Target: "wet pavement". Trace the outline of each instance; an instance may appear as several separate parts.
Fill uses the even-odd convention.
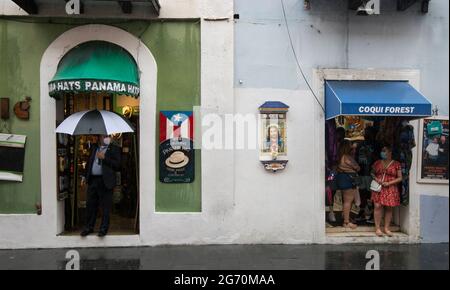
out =
[[[201,246],[170,246],[135,248],[113,248],[75,249],[80,253],[80,270],[115,270],[119,269],[130,270],[142,269],[185,270],[300,270],[304,269],[359,270],[364,270],[368,261],[365,254],[371,250],[378,251],[380,258],[380,270],[398,270],[402,269],[417,270],[449,270],[449,244],[421,244],[419,245],[235,245]],[[43,250],[0,250],[0,270],[13,269],[65,269],[68,261],[66,254],[69,249],[47,249]]]

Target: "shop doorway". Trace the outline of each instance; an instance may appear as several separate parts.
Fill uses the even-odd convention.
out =
[[[113,205],[111,215],[109,235],[128,235],[139,234],[139,144],[140,129],[139,118],[139,100],[129,96],[106,93],[66,93],[62,99],[56,101],[56,114],[57,126],[66,118],[72,114],[80,111],[97,109],[102,110],[114,111],[129,119],[136,130],[134,134],[119,134],[111,136],[115,145],[121,148],[121,171],[117,173],[117,183],[113,191]],[[86,211],[87,187],[82,180],[90,154],[91,145],[97,142],[97,136],[72,136],[58,133],[56,137],[57,151],[57,190],[58,200],[63,203],[64,229],[61,235],[78,235],[85,225],[86,221]],[[99,210],[95,231],[97,231],[101,221],[101,213]]]
[[[371,198],[372,194],[370,187],[372,179],[372,167],[380,158],[381,152],[384,146],[389,145],[392,149],[392,158],[400,163],[403,180],[397,186],[400,205],[394,208],[393,217],[390,227],[391,232],[402,232],[400,225],[404,211],[400,210],[409,206],[410,172],[412,164],[413,148],[415,148],[414,128],[406,117],[386,117],[350,116],[342,115],[326,121],[325,130],[325,161],[326,175],[325,188],[326,234],[341,233],[351,233],[363,236],[367,234],[373,234],[375,230],[374,215],[374,204]],[[352,156],[360,168],[355,179],[356,195],[350,211],[350,222],[358,226],[354,229],[344,227],[343,212],[344,204],[343,191],[339,187],[336,176],[339,170],[339,148],[345,139],[352,143]],[[384,226],[384,218],[381,225]]]

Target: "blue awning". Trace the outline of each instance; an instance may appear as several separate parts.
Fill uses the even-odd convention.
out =
[[[326,81],[325,88],[326,112],[326,120],[331,119],[341,115],[378,116],[402,116],[414,119],[422,118],[432,116],[432,104],[419,92],[415,89],[406,81]]]

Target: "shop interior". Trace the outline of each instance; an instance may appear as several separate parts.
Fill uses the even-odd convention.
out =
[[[350,231],[359,232],[374,232],[374,206],[371,200],[370,182],[371,182],[370,174],[372,166],[380,157],[381,150],[384,144],[390,144],[393,149],[393,159],[401,163],[403,181],[398,185],[401,206],[394,209],[393,221],[391,227],[391,232],[401,232],[400,223],[400,207],[408,206],[409,200],[409,176],[412,160],[412,150],[416,146],[413,127],[405,117],[375,117],[353,116],[340,116],[326,121],[326,155],[326,179],[325,183],[326,217],[326,233],[337,233]],[[359,226],[355,229],[351,230],[343,227],[343,219],[342,215],[343,203],[342,192],[337,188],[336,180],[339,144],[344,138],[352,142],[353,154],[354,159],[359,165],[357,193],[351,209],[350,222]]]
[[[111,136],[115,145],[121,148],[121,156],[122,170],[117,173],[117,184],[113,191],[113,204],[109,234],[114,235],[123,235],[138,234],[139,228],[139,168],[138,161],[139,147],[139,100],[128,96],[105,93],[91,93],[75,94],[69,93],[56,102],[57,114],[57,126],[66,118],[76,112],[95,109],[113,111],[123,115],[131,122],[136,130],[135,133],[119,134]],[[81,181],[89,158],[91,145],[97,142],[96,136],[72,136],[64,134],[57,134],[57,186],[58,200],[64,203],[64,231],[61,235],[78,235],[85,225],[86,215],[87,185]],[[95,231],[97,231],[101,221],[101,213],[99,209]]]

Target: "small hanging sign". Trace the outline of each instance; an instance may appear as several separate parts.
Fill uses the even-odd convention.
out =
[[[22,182],[23,177],[25,150],[26,136],[22,135],[6,134],[0,134],[0,180],[15,181]]]
[[[160,152],[159,157],[160,167],[160,181],[164,183],[192,183],[194,180],[195,165],[193,141],[194,134],[193,125],[194,127],[193,111],[160,111]]]

